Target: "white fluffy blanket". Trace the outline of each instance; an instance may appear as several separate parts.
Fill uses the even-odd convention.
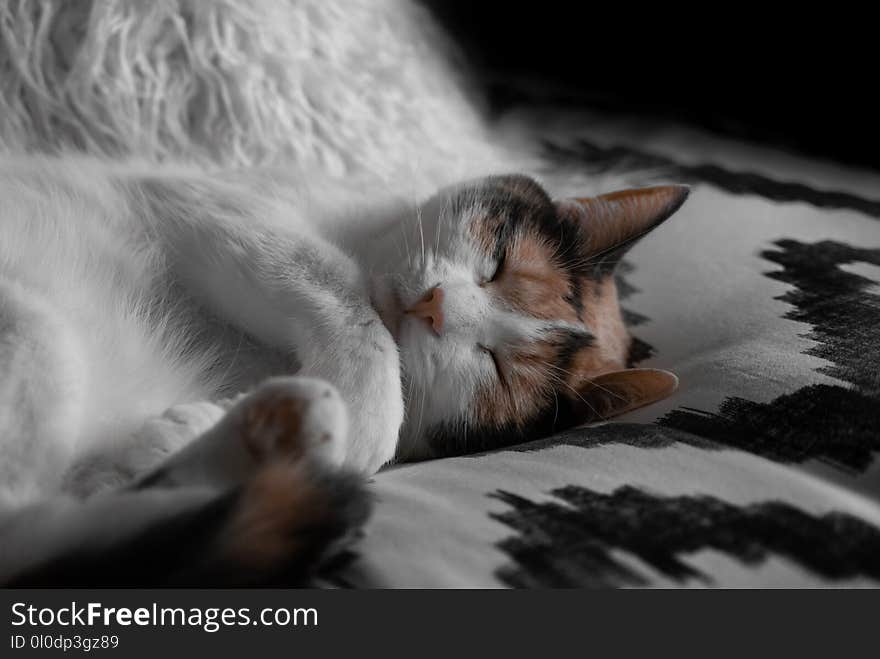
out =
[[[0,4],[0,145],[7,150],[57,151],[71,147],[109,156],[133,155],[155,160],[179,159],[229,167],[271,162],[293,162],[340,174],[363,168],[392,178],[402,165],[417,168],[435,161],[454,163],[476,155],[459,151],[466,145],[478,145],[482,122],[446,58],[436,56],[452,50],[420,5],[404,0],[79,0],[9,0]],[[431,145],[428,159],[419,153]]]

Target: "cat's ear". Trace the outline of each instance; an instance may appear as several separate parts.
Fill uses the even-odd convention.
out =
[[[559,215],[579,223],[585,244],[585,256],[594,258],[600,271],[610,272],[630,247],[639,239],[672,215],[685,201],[689,193],[689,187],[681,185],[662,186],[624,190],[594,197],[565,199],[554,202]]]
[[[672,394],[678,386],[678,378],[671,372],[659,369],[641,368],[633,368],[603,374],[593,379],[580,388],[578,395],[574,401],[578,423],[608,419],[661,400]]]

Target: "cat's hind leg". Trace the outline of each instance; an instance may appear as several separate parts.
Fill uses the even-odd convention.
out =
[[[0,584],[20,586],[157,586],[300,584],[322,561],[354,538],[354,533],[365,522],[371,506],[362,478],[337,466],[343,461],[347,421],[345,405],[336,390],[324,381],[300,377],[271,378],[249,394],[214,408],[228,411],[223,418],[163,464],[128,487],[81,499],[57,498],[0,518],[0,575]],[[173,408],[165,416],[196,427],[209,419],[191,415],[192,405]]]
[[[177,404],[160,415],[146,419],[138,429],[110,444],[98,447],[80,455],[64,475],[62,489],[64,493],[81,498],[127,486],[137,478],[169,460],[179,451],[213,428],[224,416],[228,408],[225,404],[206,401]]]
[[[354,539],[370,513],[371,503],[362,478],[327,462],[342,462],[331,447],[345,432],[344,404],[328,384],[304,378],[280,378],[269,381],[234,404],[222,421],[150,474],[128,487],[83,499],[57,498],[0,517],[0,585],[35,587],[161,586],[302,585],[318,566]]]
[[[76,450],[81,430],[88,370],[75,334],[59,312],[37,293],[9,279],[0,278],[0,504],[19,504],[34,500],[57,489],[65,469]]]

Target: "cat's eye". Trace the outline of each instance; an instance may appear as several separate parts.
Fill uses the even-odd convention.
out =
[[[478,344],[479,349],[488,355],[492,361],[496,372],[499,379],[505,385],[505,381],[502,369],[497,354],[490,348],[482,344]]]
[[[481,284],[484,285],[494,282],[499,278],[502,273],[506,258],[506,254],[502,253],[498,260],[494,271],[490,278],[489,278]]]

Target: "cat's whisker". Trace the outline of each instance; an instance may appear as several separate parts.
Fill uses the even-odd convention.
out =
[[[599,413],[593,405],[588,401],[573,387],[568,383],[561,378],[557,378],[557,382],[558,382],[567,388],[583,403],[601,420],[603,421],[607,420],[603,415]]]
[[[406,260],[409,261],[411,260],[410,255],[410,251],[408,239],[407,235],[407,231],[400,231],[401,235],[403,239],[406,256]]]
[[[421,206],[416,206],[416,215],[418,223],[421,251],[421,265],[422,269],[426,269],[426,253],[423,226],[423,220]]]
[[[605,260],[585,259],[580,259],[572,261],[563,262],[563,265],[568,268],[577,269],[585,268],[591,266],[611,265],[615,265],[620,262],[617,260]]]
[[[402,374],[403,395],[405,408],[408,413],[411,409],[413,389],[414,387],[413,379],[405,370]],[[407,420],[408,424],[411,420]]]
[[[421,435],[422,426],[424,414],[424,410],[427,393],[427,388],[423,387],[421,400],[419,408],[419,418],[417,426],[416,436],[420,437]]]
[[[623,401],[627,400],[625,397],[599,384],[595,380],[585,379],[585,381],[601,390]],[[574,376],[575,374],[557,365],[547,362],[546,365],[559,371],[569,376]]]
[[[442,226],[443,220],[442,215],[435,224],[435,240],[434,251],[435,257],[439,253],[440,247],[440,242]]]
[[[585,265],[592,265],[595,258],[603,256],[629,243],[633,243],[653,230],[653,225],[644,230],[629,236],[601,250],[590,255],[590,258]],[[616,260],[610,261],[614,263],[619,262]]]

